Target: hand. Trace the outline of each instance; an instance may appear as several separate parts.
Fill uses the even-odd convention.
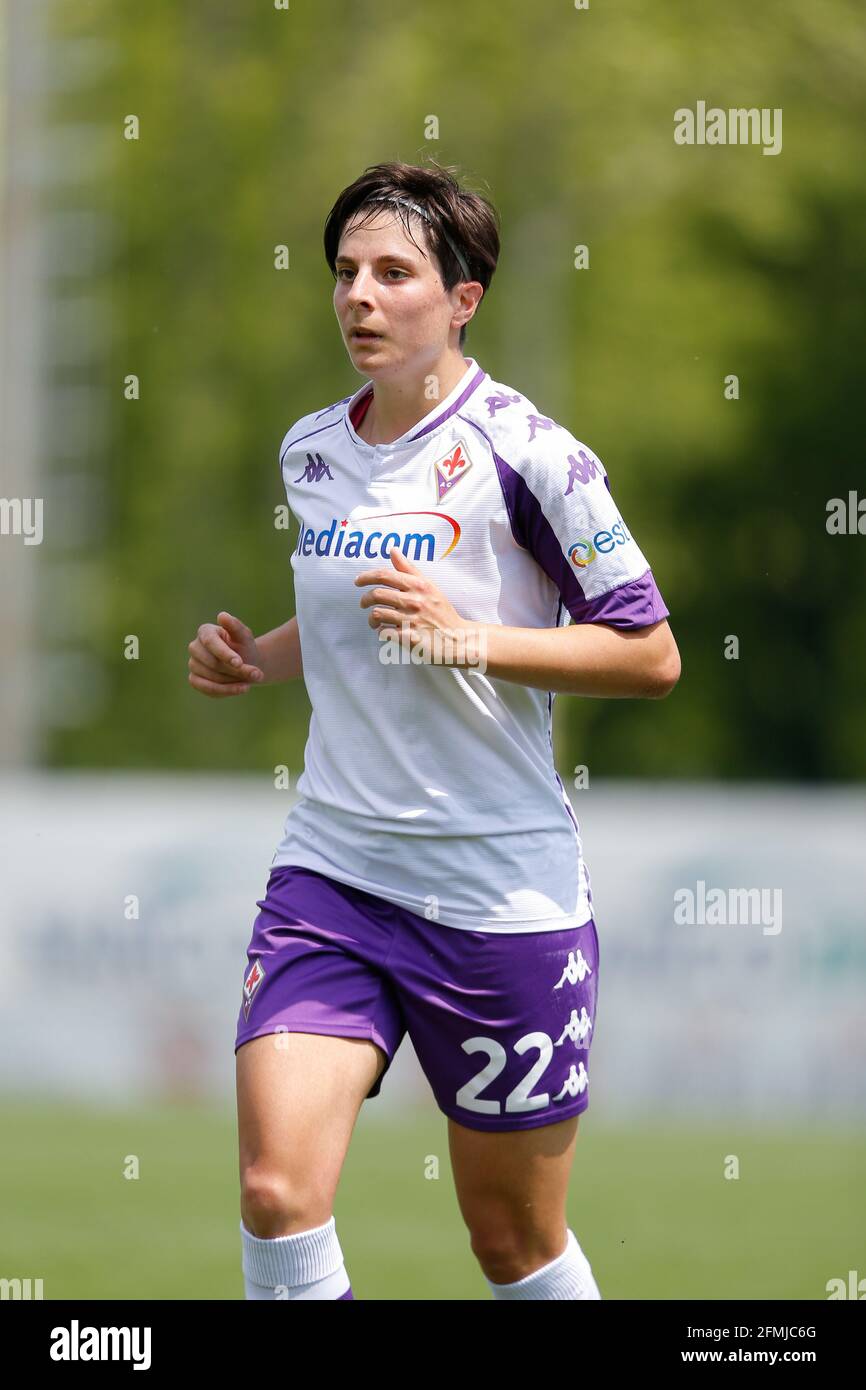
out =
[[[247,692],[252,684],[262,683],[265,678],[257,645],[251,630],[232,614],[222,611],[218,615],[218,622],[201,624],[195,639],[189,645],[189,681],[195,689],[212,698],[221,698]]]
[[[373,606],[368,621],[370,626],[380,630],[380,635],[389,633],[427,649],[436,633],[448,639],[469,628],[437,585],[395,545],[389,551],[390,567],[364,571],[356,576],[354,582],[358,586],[377,585],[362,596],[360,603],[361,608]]]

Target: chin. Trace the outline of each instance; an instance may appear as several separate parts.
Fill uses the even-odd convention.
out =
[[[360,373],[370,378],[375,378],[400,368],[399,360],[395,361],[390,351],[375,351],[362,349],[358,351],[350,347],[350,353],[353,365]]]

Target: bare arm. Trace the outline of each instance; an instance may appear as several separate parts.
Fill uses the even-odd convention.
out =
[[[666,619],[640,628],[619,629],[600,623],[575,623],[563,628],[521,628],[490,624],[461,623],[465,630],[479,631],[480,651],[486,659],[481,668],[491,676],[550,691],[595,697],[620,698],[661,698],[669,694],[680,679],[680,654]]]
[[[297,617],[293,616],[287,622],[255,639],[260,657],[260,665],[264,675],[264,683],[279,683],[303,677],[302,657]]]
[[[621,629],[602,623],[573,623],[565,627],[533,628],[477,623],[463,618],[429,576],[395,546],[389,552],[390,565],[359,572],[353,583],[366,588],[358,606],[370,609],[368,625],[379,629],[379,640],[387,633],[422,644],[435,633],[450,639],[446,663],[463,669],[477,668],[490,676],[549,691],[608,698],[663,698],[675,687],[680,675],[680,654],[666,619],[640,627]]]

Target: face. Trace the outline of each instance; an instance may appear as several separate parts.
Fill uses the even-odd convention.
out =
[[[453,315],[460,310],[460,283],[447,292],[441,281],[439,268],[422,232],[414,233],[424,252],[407,235],[401,219],[388,208],[361,228],[355,225],[367,209],[343,229],[335,264],[336,277],[334,306],[349,354],[358,371],[371,378],[408,372],[423,374],[426,368],[432,368],[451,344],[458,346],[460,321],[452,326]],[[370,328],[378,337],[356,336],[352,330],[357,327]]]

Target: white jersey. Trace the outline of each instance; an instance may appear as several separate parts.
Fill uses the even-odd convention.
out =
[[[447,664],[383,663],[380,638],[360,600],[373,586],[353,584],[356,573],[385,565],[394,544],[432,578],[463,618],[480,623],[543,629],[596,620],[621,629],[651,624],[669,615],[646,560],[619,513],[598,456],[516,390],[493,380],[470,358],[468,369],[449,396],[393,443],[369,445],[353,425],[373,389],[369,380],[352,396],[297,421],[282,439],[280,463],[287,499],[300,528],[292,563],[304,678],[313,710],[298,793],[271,865],[303,865],[453,928],[496,932],[560,930],[585,924],[592,914],[590,885],[573,808],[554,767],[551,730],[554,694]]]

